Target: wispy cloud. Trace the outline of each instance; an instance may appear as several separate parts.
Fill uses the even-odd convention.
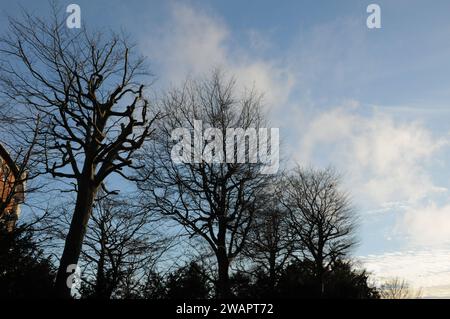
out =
[[[237,34],[222,17],[210,10],[179,2],[172,2],[168,7],[168,16],[163,24],[142,36],[139,43],[157,69],[157,73],[164,84],[179,84],[189,75],[193,77],[207,75],[214,67],[222,67],[228,74],[236,77],[239,87],[253,88],[265,94],[265,104],[279,113],[275,116],[282,129],[283,147],[299,164],[321,166],[333,165],[343,173],[346,186],[351,192],[358,207],[382,218],[395,212],[395,220],[383,237],[402,236],[405,246],[434,244],[427,253],[420,251],[367,257],[368,265],[373,265],[381,276],[408,275],[406,279],[427,278],[416,285],[430,287],[437,284],[450,285],[445,251],[438,250],[436,244],[450,238],[450,205],[443,195],[447,195],[450,185],[435,177],[450,167],[444,164],[449,151],[448,128],[437,130],[433,127],[435,120],[449,111],[440,104],[434,105],[432,101],[422,101],[427,95],[409,94],[416,83],[408,73],[418,74],[421,65],[429,65],[436,55],[428,49],[421,48],[421,54],[414,53],[415,64],[392,52],[403,50],[404,43],[397,43],[398,34],[392,35],[389,43],[363,28],[359,20],[344,17],[299,30],[292,30],[290,43],[287,48],[277,48],[275,55],[265,54],[276,46],[268,36],[251,27]],[[405,99],[401,107],[394,106],[400,99]],[[432,118],[434,123],[424,123],[424,118]],[[427,86],[426,92],[434,91],[432,86]],[[409,100],[415,101],[413,106],[408,105]],[[249,40],[245,45],[241,39]]]
[[[240,46],[233,41],[234,37],[224,21],[212,13],[202,9],[177,2],[173,2],[170,6],[170,15],[166,24],[161,27],[162,32],[156,36],[148,35],[142,40],[145,52],[161,67],[161,72],[164,76],[164,80],[173,83],[179,83],[185,79],[187,75],[192,76],[205,76],[214,68],[222,68],[230,75],[234,76],[240,88],[253,89],[264,94],[265,105],[274,108],[284,104],[287,100],[294,84],[294,77],[287,67],[283,67],[278,59],[267,59],[248,51],[246,46]],[[260,34],[248,30],[253,45],[266,47],[270,45]]]
[[[377,283],[380,284],[389,279],[397,277],[406,280],[414,289],[422,289],[423,297],[450,297],[450,250],[434,250],[425,250],[387,253],[380,255],[372,255],[358,258],[362,265],[370,272]]]
[[[406,210],[403,218],[399,222],[398,229],[406,234],[410,242],[421,245],[431,245],[440,246],[450,244],[450,204],[446,204],[440,205],[432,201],[424,205],[419,205]]]
[[[380,113],[375,110],[369,114],[361,114],[359,104],[355,102],[347,107],[338,107],[317,115],[305,129],[306,133],[298,132],[301,137],[296,156],[301,163],[316,163],[320,161],[330,164],[335,165],[347,174],[354,196],[378,205],[395,202],[405,202],[414,203],[426,197],[447,190],[435,184],[428,170],[429,165],[440,150],[447,145],[447,139],[435,137],[432,132],[418,122],[403,123],[384,113]]]

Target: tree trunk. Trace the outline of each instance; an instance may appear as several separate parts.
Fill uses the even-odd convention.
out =
[[[101,245],[100,255],[97,267],[96,281],[95,288],[95,297],[98,299],[108,299],[106,295],[106,281],[104,268],[105,264],[104,250],[103,243]]]
[[[218,242],[216,255],[218,264],[218,279],[216,287],[216,295],[218,299],[223,299],[231,297],[231,292],[229,280],[229,260],[226,248],[226,238],[227,224],[225,210],[219,214],[219,228],[217,238]],[[224,205],[221,207],[225,207]]]
[[[324,298],[325,290],[325,272],[323,269],[319,271],[318,277],[319,288],[320,294],[320,298]]]
[[[225,248],[219,247],[217,255],[218,267],[218,278],[216,290],[217,298],[220,299],[231,298],[231,292],[229,280],[229,262],[228,257],[225,251]]]
[[[321,258],[317,261],[316,266],[316,274],[317,286],[317,290],[319,294],[320,298],[323,298],[325,294],[325,274],[326,270],[325,270],[323,265],[323,261]]]
[[[57,274],[55,285],[56,298],[71,298],[71,290],[67,282],[68,278],[71,274],[71,272],[67,272],[68,265],[76,265],[80,255],[87,224],[91,215],[94,201],[97,192],[97,188],[90,182],[79,183],[75,208],[67,237],[65,243],[64,250],[60,261],[60,265]]]
[[[270,252],[269,263],[269,285],[270,293],[273,295],[275,291],[276,279],[276,259],[275,252],[273,251]]]
[[[320,298],[323,298],[325,293],[325,285],[324,278],[325,274],[324,263],[324,247],[325,243],[323,238],[323,234],[324,232],[322,224],[318,224],[318,245],[316,261],[317,266],[317,273],[318,287],[320,295]]]

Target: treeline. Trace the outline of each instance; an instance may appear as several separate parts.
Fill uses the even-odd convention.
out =
[[[10,31],[0,39],[0,53],[4,62],[0,64],[0,88],[4,102],[0,107],[3,126],[2,142],[9,145],[19,167],[26,167],[27,174],[21,174],[20,181],[34,186],[24,189],[11,184],[12,199],[20,192],[26,200],[39,198],[39,204],[28,205],[41,214],[37,220],[22,222],[12,232],[3,227],[1,231],[0,295],[12,297],[36,296],[71,297],[74,265],[79,265],[82,273],[81,284],[74,294],[82,298],[221,298],[273,297],[288,298],[379,298],[379,293],[369,282],[367,273],[353,266],[349,253],[356,244],[357,216],[346,193],[342,190],[338,175],[332,170],[303,169],[299,166],[272,174],[260,173],[264,163],[253,158],[254,151],[261,151],[262,138],[255,146],[245,132],[269,127],[262,105],[262,97],[252,90],[245,90],[218,70],[202,80],[189,79],[182,87],[169,90],[151,101],[147,85],[151,80],[145,61],[123,36],[93,32],[68,30],[56,11],[52,20],[41,19],[25,13],[22,20],[10,19]],[[189,135],[197,133],[196,121],[202,121],[202,159],[184,153],[185,163],[174,162],[174,146],[187,136],[173,134],[180,128],[188,129]],[[239,129],[231,147],[224,142],[229,128]],[[60,197],[43,202],[47,192],[53,194],[56,188]],[[195,141],[184,145],[184,152],[198,147]],[[277,151],[278,145],[272,144],[267,149],[272,156]],[[0,211],[0,219],[7,218],[8,212]]]
[[[170,258],[157,268],[154,261],[164,256],[155,252],[155,245],[139,252],[140,247],[146,246],[151,241],[143,241],[135,246],[135,239],[131,239],[128,243],[123,242],[109,251],[102,261],[101,241],[98,237],[98,253],[89,254],[90,247],[95,241],[88,244],[80,262],[82,269],[82,280],[76,292],[77,298],[90,299],[194,299],[215,298],[217,294],[217,276],[215,272],[214,261],[206,255],[184,262],[182,266],[173,266],[179,264],[174,258]],[[349,258],[336,260],[319,282],[315,272],[316,267],[309,259],[291,258],[278,267],[274,276],[260,260],[255,262],[248,253],[230,273],[229,283],[230,291],[229,298],[379,298],[382,292],[371,283],[368,274],[363,270],[354,268]],[[54,282],[56,271],[55,265],[34,240],[32,227],[18,226],[12,233],[1,229],[0,252],[0,297],[5,298],[45,298],[54,297]],[[158,237],[159,253],[169,243]],[[112,242],[113,238],[109,237],[105,241]]]

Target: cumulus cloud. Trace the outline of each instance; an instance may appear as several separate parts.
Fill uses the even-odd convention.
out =
[[[272,107],[280,107],[286,102],[294,83],[294,77],[287,67],[281,65],[280,61],[267,59],[255,56],[253,52],[248,52],[245,47],[237,46],[229,29],[222,19],[210,12],[178,2],[173,2],[170,7],[170,18],[162,28],[163,32],[156,36],[147,35],[143,40],[145,52],[161,67],[161,74],[164,74],[164,79],[176,84],[180,83],[188,76],[205,76],[215,68],[223,68],[228,75],[234,76],[240,88],[253,89],[264,95],[265,105]],[[261,34],[257,36],[249,30],[253,44],[269,45],[261,38]]]
[[[374,111],[369,114],[362,114],[358,103],[354,102],[349,106],[336,108],[320,114],[313,118],[302,137],[298,150],[297,157],[301,162],[316,162],[325,158],[332,164],[344,171],[357,195],[374,203],[379,204],[398,202],[414,203],[427,196],[444,191],[446,189],[435,185],[428,171],[428,165],[447,142],[445,139],[437,138],[426,128],[418,122],[401,123],[387,114]]]
[[[385,225],[388,237],[401,238],[404,246],[413,248],[428,245],[437,248],[450,241],[450,205],[447,201],[448,192],[447,188],[438,183],[434,172],[438,171],[436,163],[440,163],[448,150],[448,136],[438,136],[418,121],[401,121],[386,112],[381,112],[376,109],[370,112],[363,111],[357,102],[349,102],[345,107],[341,106],[316,114],[302,132],[298,132],[299,144],[296,159],[301,163],[306,163],[336,166],[344,174],[346,186],[352,194],[358,207],[380,214],[396,213],[390,226]],[[360,214],[365,215],[364,209]]]

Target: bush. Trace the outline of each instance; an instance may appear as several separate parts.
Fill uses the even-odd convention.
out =
[[[47,298],[51,296],[53,291],[54,269],[50,259],[43,256],[43,252],[37,246],[33,239],[33,232],[27,227],[23,225],[15,228],[11,231],[8,231],[3,223],[0,223],[0,298]]]

